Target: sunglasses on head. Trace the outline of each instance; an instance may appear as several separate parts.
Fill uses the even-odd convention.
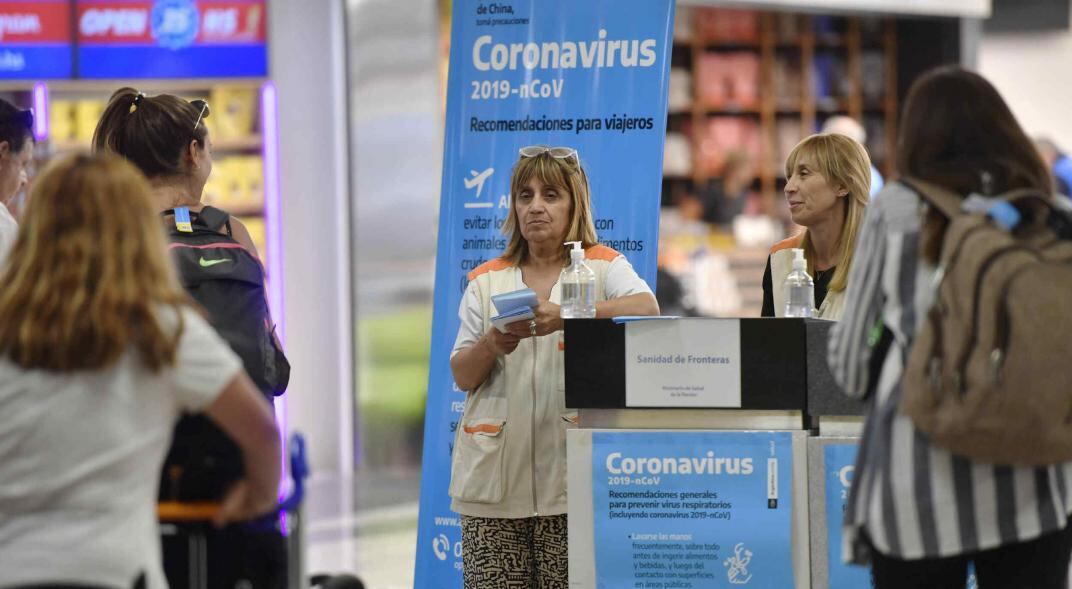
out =
[[[203,100],[197,99],[198,100],[191,100],[190,104],[199,109],[199,114],[193,128],[194,132],[196,132],[199,125],[208,111],[208,106],[207,102]]]
[[[546,153],[552,157],[558,159],[566,159],[573,158],[579,161],[578,150],[568,147],[552,147],[544,145],[534,145],[520,148],[518,153],[522,157],[536,157]]]

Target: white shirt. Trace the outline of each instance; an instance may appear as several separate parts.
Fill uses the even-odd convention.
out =
[[[16,221],[6,206],[0,203],[0,269],[1,271],[13,246],[18,233],[18,226]]]
[[[82,584],[127,587],[144,571],[150,589],[167,588],[161,565],[161,545],[155,510],[160,470],[179,412],[203,410],[242,369],[240,360],[201,317],[190,310],[183,310],[184,327],[174,366],[152,373],[130,349],[113,366],[103,370],[62,373],[23,369],[4,358],[0,358],[0,587],[45,582],[77,582]]]
[[[468,287],[465,292],[459,307],[460,327],[451,354],[451,358],[460,351],[475,344],[483,335],[483,312],[479,294],[476,288]],[[620,255],[609,263],[604,287],[607,300],[644,293],[652,294],[651,288],[635,271],[629,261]],[[516,282],[517,289],[527,288],[518,271]]]

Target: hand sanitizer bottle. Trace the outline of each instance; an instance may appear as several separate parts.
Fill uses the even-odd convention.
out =
[[[595,298],[596,282],[595,273],[584,263],[584,252],[581,241],[574,241],[565,243],[573,248],[570,253],[571,264],[562,271],[559,282],[561,287],[561,300],[560,315],[563,319],[574,318],[596,318]]]
[[[806,261],[804,257],[804,250],[799,248],[793,248],[794,256],[792,270],[786,278],[783,284],[783,290],[785,298],[785,308],[784,317],[812,317],[814,310],[814,284],[812,278],[806,273]]]

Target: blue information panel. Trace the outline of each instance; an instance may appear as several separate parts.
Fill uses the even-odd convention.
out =
[[[437,251],[433,325],[422,473],[415,588],[461,587],[461,547],[458,515],[451,511],[448,493],[452,445],[467,395],[455,387],[450,371],[449,357],[459,326],[458,309],[471,270],[500,255],[507,242],[500,229],[511,210],[509,179],[520,147],[538,144],[576,148],[590,180],[596,229],[601,242],[625,255],[643,279],[655,286],[658,218],[674,1],[668,0],[500,0],[493,2],[454,0],[453,10],[443,169]]]
[[[792,434],[787,432],[593,432],[592,437],[592,462],[595,559],[598,588],[693,589],[738,586],[785,589],[794,586],[791,540],[792,488]]]
[[[0,0],[0,79],[11,80],[32,80],[71,77],[73,68],[72,63],[73,48],[71,44],[70,5],[69,0]]]
[[[825,506],[827,534],[829,589],[853,589],[871,587],[870,573],[868,567],[845,564],[842,559],[843,529],[844,511],[852,481],[858,444],[854,443],[836,444],[832,443],[824,446],[825,484]]]
[[[79,75],[85,78],[263,77],[267,75],[266,27],[266,9],[263,0],[77,0]]]

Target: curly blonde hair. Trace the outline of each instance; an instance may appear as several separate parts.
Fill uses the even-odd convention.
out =
[[[132,347],[147,367],[154,371],[173,364],[182,327],[180,307],[192,304],[179,283],[170,262],[164,233],[150,200],[148,181],[131,165],[115,155],[74,154],[51,163],[35,181],[20,232],[0,281],[0,353],[23,368],[65,372],[106,368]],[[165,328],[159,319],[160,311],[172,306],[178,321],[175,328]]]

